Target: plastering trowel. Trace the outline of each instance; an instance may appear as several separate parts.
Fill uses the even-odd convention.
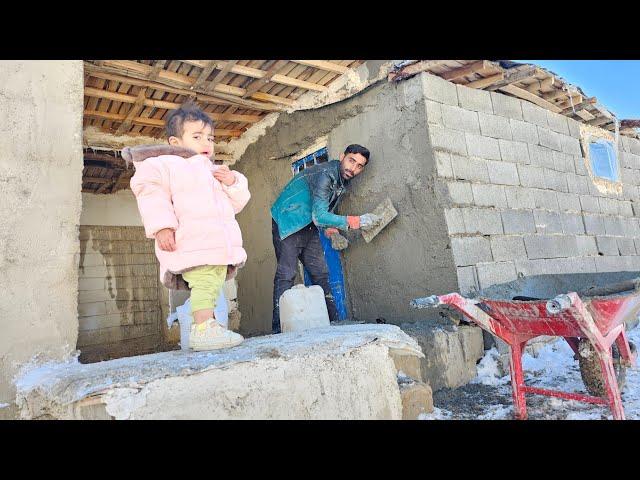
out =
[[[382,219],[373,229],[367,231],[361,230],[362,236],[367,243],[368,243],[382,230],[397,216],[398,212],[394,207],[390,198],[388,196],[384,201],[379,204],[372,213]]]

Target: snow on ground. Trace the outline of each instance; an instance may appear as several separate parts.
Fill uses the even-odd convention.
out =
[[[498,353],[495,347],[488,351],[478,365],[478,375],[468,385],[452,390],[445,389],[434,393],[434,413],[420,415],[420,420],[465,419],[513,419],[513,410],[510,375],[500,376],[498,364]],[[541,347],[535,357],[528,353],[523,356],[523,368],[527,385],[569,392],[587,393],[581,379],[578,363],[573,357],[574,353],[564,340],[560,339]],[[554,419],[577,420],[611,419],[610,411],[607,407],[551,397],[526,394],[529,419]],[[640,419],[640,368],[627,368],[627,379],[626,386],[622,392],[622,398],[627,419]],[[640,326],[628,332],[628,339],[640,347]]]

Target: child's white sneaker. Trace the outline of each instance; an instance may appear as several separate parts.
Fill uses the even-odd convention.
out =
[[[190,348],[195,351],[210,350],[233,347],[243,342],[244,338],[240,335],[223,327],[213,319],[209,319],[199,324],[193,323],[191,327],[189,340]]]

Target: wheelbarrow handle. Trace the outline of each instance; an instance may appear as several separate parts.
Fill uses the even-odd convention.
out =
[[[546,309],[548,313],[554,315],[559,313],[571,307],[572,305],[572,299],[566,294],[561,294],[547,301],[546,305]]]
[[[442,304],[438,296],[433,294],[432,296],[414,299],[410,302],[410,306],[413,308],[419,309],[436,307]]]

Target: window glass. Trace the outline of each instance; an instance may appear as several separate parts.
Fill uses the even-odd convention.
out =
[[[595,176],[603,178],[612,181],[619,181],[619,172],[615,149],[612,142],[604,139],[599,139],[589,142],[589,157],[592,170]]]

